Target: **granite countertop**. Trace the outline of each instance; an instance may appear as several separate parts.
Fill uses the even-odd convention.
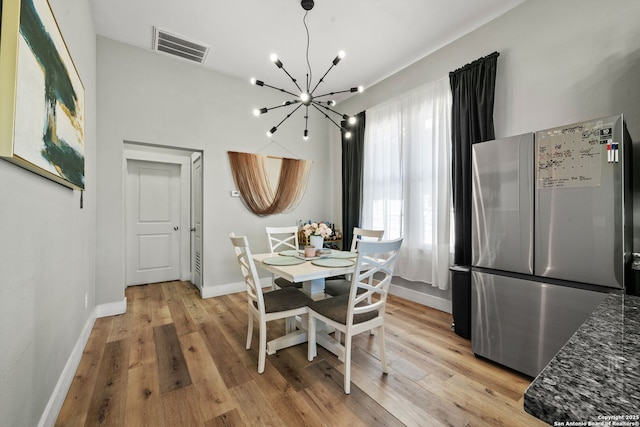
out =
[[[612,293],[597,308],[529,386],[525,393],[524,408],[526,412],[554,426],[640,426],[640,297]]]

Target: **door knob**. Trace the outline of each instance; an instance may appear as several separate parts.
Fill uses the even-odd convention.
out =
[[[191,228],[190,230],[191,232],[195,232],[196,230],[195,226],[194,228]]]
[[[176,231],[180,228],[178,226],[174,226],[173,230],[174,229]]]

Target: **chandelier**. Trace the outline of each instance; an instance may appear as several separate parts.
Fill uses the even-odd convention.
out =
[[[333,60],[329,68],[311,90],[312,80],[312,73],[309,61],[309,32],[306,20],[308,12],[314,7],[314,0],[301,0],[301,5],[305,12],[303,20],[307,36],[307,44],[306,57],[308,69],[305,89],[301,88],[297,81],[285,68],[282,62],[275,53],[271,55],[271,61],[291,79],[297,90],[291,91],[273,86],[255,78],[251,78],[251,83],[258,86],[267,87],[292,96],[294,98],[285,101],[280,105],[256,109],[253,112],[256,117],[275,109],[291,106],[295,108],[290,112],[276,125],[267,132],[267,136],[271,137],[286,120],[302,107],[304,107],[305,130],[302,137],[307,141],[309,134],[308,127],[309,107],[314,108],[341,130],[346,139],[351,138],[351,132],[333,119],[329,114],[337,116],[350,125],[356,124],[356,117],[344,115],[331,108],[337,103],[333,100],[326,100],[327,98],[337,94],[359,92],[363,91],[362,86],[354,87],[345,90],[315,95],[316,91],[327,75],[345,56],[344,51],[340,51]]]

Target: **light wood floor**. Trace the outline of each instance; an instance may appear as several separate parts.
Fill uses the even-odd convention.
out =
[[[354,339],[351,395],[343,394],[343,366],[334,355],[318,346],[318,356],[312,363],[306,360],[306,344],[282,350],[268,358],[263,375],[257,373],[257,331],[255,327],[252,350],[245,350],[247,317],[245,293],[202,300],[192,284],[178,281],[127,288],[127,314],[97,320],[56,424],[60,426],[248,426],[260,425],[283,426],[524,426],[546,426],[523,411],[523,394],[530,380],[473,356],[469,342],[450,331],[451,315],[393,296],[388,301],[386,340],[390,374],[383,375],[380,368],[376,339],[364,333]],[[270,322],[269,340],[284,330],[284,322]]]

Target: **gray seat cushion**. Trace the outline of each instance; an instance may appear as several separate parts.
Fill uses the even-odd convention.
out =
[[[349,294],[339,296],[311,302],[312,303],[308,304],[310,309],[340,324],[346,324],[347,308],[349,301]],[[377,310],[368,313],[356,314],[354,317],[354,324],[360,323],[376,318],[378,314]]]
[[[351,280],[343,279],[334,279],[330,280],[325,280],[325,294],[333,296],[348,295],[350,291],[351,287]],[[358,292],[359,293],[365,292],[365,290],[359,287]]]
[[[291,282],[281,277],[277,277],[279,278],[275,278],[274,283],[280,288],[286,288],[290,287],[297,288],[302,288],[302,285],[303,286],[301,282]]]
[[[267,292],[263,294],[265,306],[265,312],[269,313],[289,310],[306,306],[314,301],[311,298],[299,290],[292,287]]]

